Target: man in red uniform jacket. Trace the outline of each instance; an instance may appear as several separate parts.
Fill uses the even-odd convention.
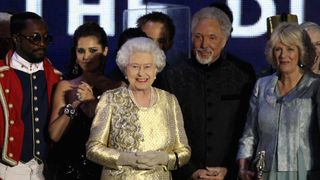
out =
[[[0,165],[0,179],[17,179],[21,180],[26,179],[39,180],[44,179],[43,172],[43,167],[47,146],[46,126],[47,126],[50,109],[51,96],[54,86],[60,79],[60,75],[45,56],[48,45],[52,39],[48,32],[47,26],[43,19],[35,13],[27,12],[12,15],[10,24],[11,34],[16,49],[9,51],[4,60],[0,60],[0,150],[1,154]]]

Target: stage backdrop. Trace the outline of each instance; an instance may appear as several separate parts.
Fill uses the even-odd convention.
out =
[[[176,44],[176,48],[185,49],[185,52],[180,52],[182,57],[190,55],[190,38],[188,24],[190,17],[199,9],[215,2],[225,2],[231,7],[234,17],[232,38],[230,40],[227,47],[228,51],[253,65],[257,73],[268,66],[265,61],[264,51],[266,40],[266,18],[273,15],[280,14],[284,12],[298,15],[299,24],[305,21],[320,23],[319,9],[320,5],[320,0],[227,0],[223,1],[207,0],[155,0],[151,1],[139,0],[57,0],[53,1],[47,0],[0,0],[0,11],[16,12],[23,11],[32,11],[42,15],[48,24],[50,33],[54,36],[54,43],[50,45],[49,49],[48,56],[57,68],[64,72],[65,66],[69,59],[72,35],[75,29],[85,21],[96,21],[105,29],[109,37],[109,52],[107,67],[107,71],[110,71],[115,65],[114,61],[116,53],[117,42],[119,35],[127,25],[135,21],[138,16],[133,13],[124,12],[128,9],[149,9],[144,12],[148,12],[153,9],[160,9],[167,12],[163,9],[172,8],[173,4],[178,8],[182,9],[181,13],[168,13],[174,20],[178,30],[177,34],[184,36],[181,43],[181,37],[175,39]],[[175,63],[181,60],[175,53],[172,57],[172,52],[168,52]]]

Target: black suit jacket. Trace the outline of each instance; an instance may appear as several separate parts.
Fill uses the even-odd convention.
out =
[[[236,155],[238,145],[238,141],[241,135],[245,121],[251,92],[255,82],[255,74],[252,68],[249,64],[236,60],[229,55],[225,55],[209,66],[198,63],[194,57],[169,68],[166,72],[166,82],[165,89],[176,95],[182,110],[184,118],[185,128],[192,151],[190,162],[185,166],[173,173],[175,179],[188,179],[195,170],[210,166],[220,166],[228,168],[228,175],[226,179],[236,179],[237,174]]]

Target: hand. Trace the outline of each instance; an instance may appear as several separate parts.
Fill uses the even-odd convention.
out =
[[[253,180],[255,175],[255,173],[253,171],[249,170],[250,164],[250,160],[251,162],[250,158],[241,158],[243,159],[239,159],[239,170],[238,177],[242,180]]]
[[[225,177],[227,173],[227,168],[223,167],[206,167],[206,168],[210,173],[211,175],[215,177],[216,180],[221,179],[223,180]]]
[[[82,81],[80,85],[78,85],[76,96],[77,94],[77,97],[78,101],[83,102],[90,101],[95,99],[92,88],[90,85]]]
[[[253,180],[254,178],[255,173],[252,171],[245,169],[240,169],[238,175],[238,177],[242,180]]]
[[[208,179],[210,179],[211,175],[210,177],[210,172],[208,170],[204,169],[199,169],[193,173],[191,177],[192,180]]]
[[[205,180],[223,180],[227,172],[227,169],[222,167],[208,167],[205,169],[199,169],[193,173],[191,178],[194,180],[202,179]]]
[[[155,167],[153,166],[163,165],[167,165],[169,158],[168,153],[167,153],[163,151],[149,151],[147,152],[137,152],[136,154],[138,158],[138,161],[137,161],[141,168],[145,168],[149,169]]]
[[[137,159],[138,159],[135,153],[133,152],[121,152],[119,158],[117,162],[117,165],[126,166],[130,166],[134,168],[137,168],[138,170],[138,166]]]

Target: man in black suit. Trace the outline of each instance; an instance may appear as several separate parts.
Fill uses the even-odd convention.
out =
[[[224,11],[216,7],[206,7],[197,12],[193,17],[191,30],[192,34],[193,56],[189,59],[169,68],[166,77],[167,82],[166,89],[176,95],[180,104],[184,118],[185,127],[189,142],[192,149],[192,155],[189,164],[179,169],[174,175],[174,179],[236,179],[237,175],[236,155],[238,144],[238,140],[241,135],[245,120],[251,93],[255,80],[255,73],[250,65],[236,59],[223,51],[230,35],[232,29],[230,20]]]

